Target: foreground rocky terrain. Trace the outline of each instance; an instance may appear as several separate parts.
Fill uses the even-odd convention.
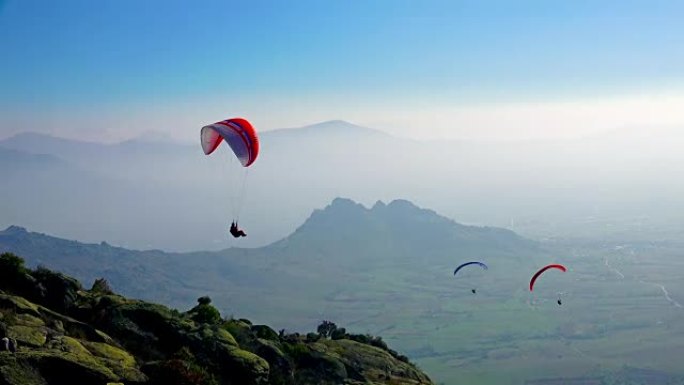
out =
[[[129,299],[114,293],[104,279],[97,280],[88,291],[75,279],[41,267],[31,270],[25,267],[22,259],[10,253],[0,255],[0,336],[17,341],[18,351],[0,351],[0,385],[85,384],[210,384],[257,385],[264,384],[432,384],[431,380],[404,357],[388,348],[380,337],[348,334],[333,324],[321,325],[318,332],[305,335],[277,332],[264,325],[253,325],[248,319],[223,319],[208,297],[198,298],[198,305],[186,312],[147,302]]]

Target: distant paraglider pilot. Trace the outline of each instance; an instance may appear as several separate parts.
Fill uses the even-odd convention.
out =
[[[242,237],[246,237],[246,233],[242,230],[238,228],[238,226],[236,222],[232,222],[230,229],[230,233],[233,237],[237,238]]]
[[[534,290],[534,286],[536,281],[542,274],[548,270],[552,269],[556,269],[561,271],[565,273],[567,270],[565,266],[558,264],[552,264],[544,267],[535,273],[530,281],[529,286],[530,293]],[[557,303],[560,307],[562,305],[561,296],[562,293],[559,292],[558,295]]]
[[[454,272],[454,277],[455,275],[456,277],[460,270],[467,266],[472,266],[470,265],[479,266],[484,270],[488,270],[488,269],[487,265],[481,262],[475,261],[471,261],[473,262],[467,262],[462,264],[456,268]],[[476,294],[477,292],[476,288],[471,288],[471,292],[472,294]]]

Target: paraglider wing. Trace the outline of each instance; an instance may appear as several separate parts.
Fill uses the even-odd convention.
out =
[[[252,126],[247,120],[240,118],[233,118],[205,126],[201,130],[201,143],[204,153],[208,155],[214,152],[223,140],[229,145],[235,155],[244,167],[250,166],[257,158],[259,151],[259,142],[256,132]]]
[[[456,268],[454,272],[454,276],[463,268],[470,265],[478,265],[482,267],[482,268],[486,270],[489,268],[485,264],[481,262],[473,261],[474,262],[469,262],[462,264]]]
[[[534,275],[530,281],[529,286],[529,290],[533,292],[534,285],[539,276],[549,269],[557,269],[563,271],[561,272],[566,272],[566,270],[565,266],[558,264],[552,264],[547,266],[546,266],[541,269],[537,272]]]

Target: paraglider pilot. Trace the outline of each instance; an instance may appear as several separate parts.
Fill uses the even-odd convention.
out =
[[[200,134],[200,141],[204,155],[209,155],[215,152],[222,142],[226,142],[229,148],[237,158],[242,167],[250,167],[257,158],[259,151],[259,140],[256,131],[249,121],[242,118],[232,118],[202,127]],[[237,220],[234,220],[230,227],[229,233],[235,238],[246,237],[246,233],[238,227]],[[234,197],[234,203],[241,202],[243,197],[246,183],[247,172],[243,180],[243,192],[238,196]],[[234,206],[234,218],[239,217],[239,207],[242,204]]]
[[[230,233],[233,237],[237,238],[242,237],[246,237],[246,233],[242,230],[239,229],[237,224],[236,222],[232,222],[230,229]]]

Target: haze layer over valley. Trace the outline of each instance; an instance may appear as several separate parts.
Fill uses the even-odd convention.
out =
[[[306,127],[263,132],[260,160],[250,168],[239,221],[251,234],[240,246],[261,246],[288,235],[316,207],[322,206],[337,196],[346,196],[370,206],[379,199],[389,201],[399,196],[434,209],[461,222],[510,228],[532,238],[579,237],[623,239],[669,239],[679,236],[684,228],[684,187],[680,179],[684,155],[679,151],[684,141],[675,128],[624,129],[583,139],[544,141],[424,141],[390,136],[384,132],[339,121],[331,121]],[[4,182],[0,190],[0,226],[19,225],[69,238],[95,242],[106,239],[109,243],[133,248],[175,250],[219,249],[236,244],[226,237],[226,230],[234,215],[232,208],[240,191],[241,174],[230,171],[233,160],[225,147],[212,156],[203,156],[200,146],[144,137],[115,144],[81,142],[28,133],[0,140],[0,176]]]

